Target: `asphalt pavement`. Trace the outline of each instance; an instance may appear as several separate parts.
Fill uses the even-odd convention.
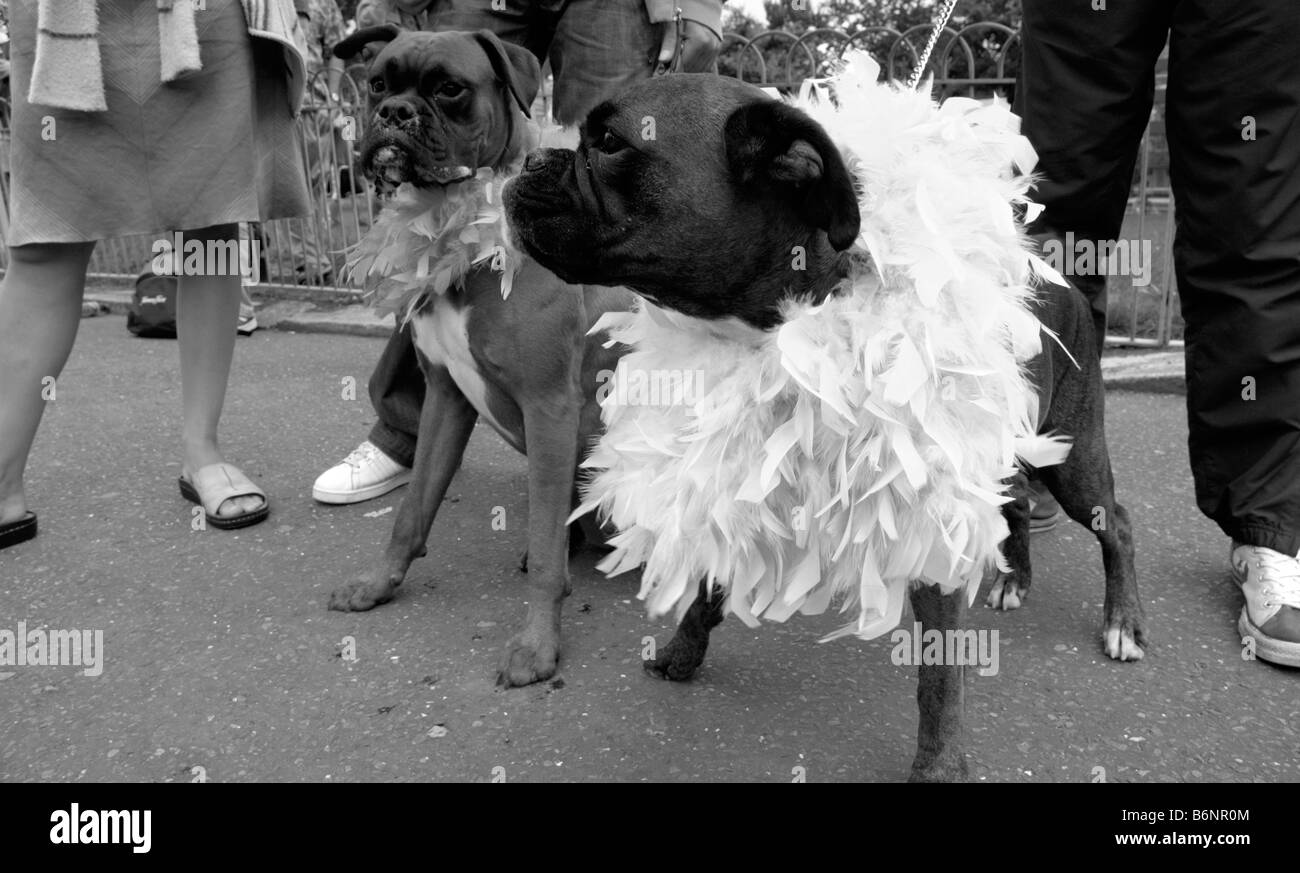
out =
[[[272,497],[271,519],[245,531],[192,530],[190,508],[177,493],[180,397],[176,343],[129,337],[120,315],[88,319],[44,422],[28,471],[28,494],[42,524],[38,540],[0,554],[0,627],[101,629],[106,657],[98,677],[70,667],[0,666],[0,780],[281,781],[444,780],[501,781],[876,781],[905,779],[916,739],[915,671],[892,663],[890,640],[816,642],[843,621],[834,614],[750,630],[731,618],[715,632],[707,661],[695,681],[677,686],[645,676],[639,664],[647,636],[665,644],[672,624],[646,618],[632,576],[604,579],[589,552],[577,559],[564,616],[564,654],[556,680],[523,689],[494,688],[498,651],[524,615],[525,461],[480,424],[432,532],[428,556],[416,562],[398,600],[365,615],[326,611],[328,591],[378,561],[402,492],[352,507],[318,506],[309,495],[313,478],[363,440],[373,416],[364,387],[382,342],[372,337],[267,330],[240,341],[223,426],[223,447]],[[969,626],[999,633],[999,671],[967,679],[968,748],[973,778],[983,781],[1300,781],[1300,673],[1245,659],[1235,625],[1242,598],[1227,577],[1227,540],[1195,510],[1187,464],[1183,397],[1111,390],[1107,421],[1121,499],[1133,517],[1140,583],[1153,645],[1139,664],[1113,663],[1103,655],[1099,636],[1103,579],[1100,553],[1088,531],[1068,523],[1034,539],[1035,584],[1023,609],[1003,614],[975,605]]]

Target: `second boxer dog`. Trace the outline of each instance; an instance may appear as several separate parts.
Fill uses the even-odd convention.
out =
[[[783,303],[794,297],[820,301],[833,292],[847,268],[848,252],[859,232],[858,192],[837,146],[811,117],[733,79],[685,74],[641,83],[590,112],[578,150],[544,149],[530,154],[523,172],[506,189],[507,214],[524,249],[566,281],[628,286],[662,307],[697,318],[767,330],[780,324]],[[1103,422],[1103,397],[1088,307],[1077,290],[1052,287],[1040,297],[1039,318],[1066,346],[1048,340],[1033,365],[1042,397],[1039,425],[1073,437],[1074,447],[1062,465],[1042,469],[1043,479],[1070,517],[1092,529],[1102,548],[1106,574],[1104,645],[1111,658],[1141,658],[1146,630],[1137,591],[1129,517],[1115,499]],[[925,781],[963,778],[966,766],[960,743],[962,668],[950,664],[919,667],[920,730],[912,778]],[[649,667],[667,678],[687,678],[702,661],[710,630],[722,620],[723,590],[709,598],[703,584],[671,643]],[[1023,494],[1003,510],[1013,531],[1005,549],[1013,572],[996,583],[989,604],[1014,609],[1028,587],[1027,508]],[[964,591],[943,596],[935,586],[919,586],[910,594],[913,608],[924,629],[956,629],[964,609]],[[805,268],[795,273],[788,266],[792,249],[806,254]],[[656,136],[643,136],[647,119],[653,119]]]
[[[528,534],[529,608],[524,628],[507,642],[498,674],[500,684],[523,685],[551,677],[558,666],[561,603],[569,588],[566,543],[579,447],[590,444],[601,426],[595,398],[599,371],[611,368],[619,355],[586,332],[604,312],[630,306],[631,293],[616,289],[565,285],[544,267],[525,259],[505,300],[500,275],[486,265],[472,268],[460,286],[430,297],[412,318],[414,340],[427,385],[411,485],[400,507],[381,565],[365,577],[334,590],[329,606],[342,611],[368,610],[393,598],[413,560],[423,554],[430,529],[477,419],[484,418],[508,443],[528,456],[529,529]],[[387,26],[362,30],[338,44],[334,54],[347,59],[369,43],[385,43],[369,67],[372,115],[360,150],[365,172],[389,184],[456,185],[482,167],[504,172],[516,167],[532,144],[526,135],[525,117],[539,87],[540,69],[531,52],[502,42],[490,32],[414,33]]]

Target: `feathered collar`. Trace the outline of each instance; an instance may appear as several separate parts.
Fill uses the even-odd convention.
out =
[[[402,184],[354,250],[346,268],[352,281],[361,285],[380,314],[397,313],[400,323],[411,317],[431,295],[441,295],[460,285],[472,268],[485,265],[500,274],[502,298],[508,297],[523,255],[509,243],[501,190],[510,174],[499,175],[489,168],[481,168],[469,179],[443,186],[418,188],[408,183]]]
[[[974,593],[985,571],[1002,560],[998,548],[1008,531],[1000,512],[1018,458],[1039,467],[1064,459],[1067,443],[1036,435],[1037,396],[1022,367],[1040,348],[1040,325],[1027,306],[1035,276],[1051,271],[1029,254],[1012,208],[1025,203],[1034,156],[1006,105],[955,99],[938,106],[926,95],[877,84],[878,66],[864,53],[856,53],[829,85],[834,101],[805,92],[800,105],[823,125],[862,184],[860,257],[841,291],[816,305],[791,301],[781,327],[770,331],[725,329],[642,303],[634,313],[607,314],[595,327],[631,349],[619,362],[601,406],[605,432],[585,464],[591,471],[577,515],[596,509],[619,530],[601,567],[611,574],[642,567],[641,595],[655,614],[688,608],[701,578],[727,590],[727,608],[747,623],[823,611],[835,599],[855,617],[840,632],[873,638],[898,624],[909,583],[920,581]]]

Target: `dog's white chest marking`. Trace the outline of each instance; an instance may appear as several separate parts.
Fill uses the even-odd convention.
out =
[[[493,415],[487,403],[487,385],[470,351],[467,326],[469,307],[458,308],[440,296],[435,298],[431,307],[412,317],[414,345],[433,363],[445,367],[458,387],[482,417],[509,441],[514,442]]]

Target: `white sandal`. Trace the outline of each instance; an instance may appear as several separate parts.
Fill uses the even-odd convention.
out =
[[[182,475],[178,480],[181,495],[191,502],[204,507],[207,523],[219,529],[227,530],[248,527],[264,521],[269,516],[269,502],[264,491],[250,480],[241,470],[227,463],[216,463],[203,467],[190,476]],[[235,516],[221,516],[216,513],[224,502],[234,498],[260,496],[264,506]]]

